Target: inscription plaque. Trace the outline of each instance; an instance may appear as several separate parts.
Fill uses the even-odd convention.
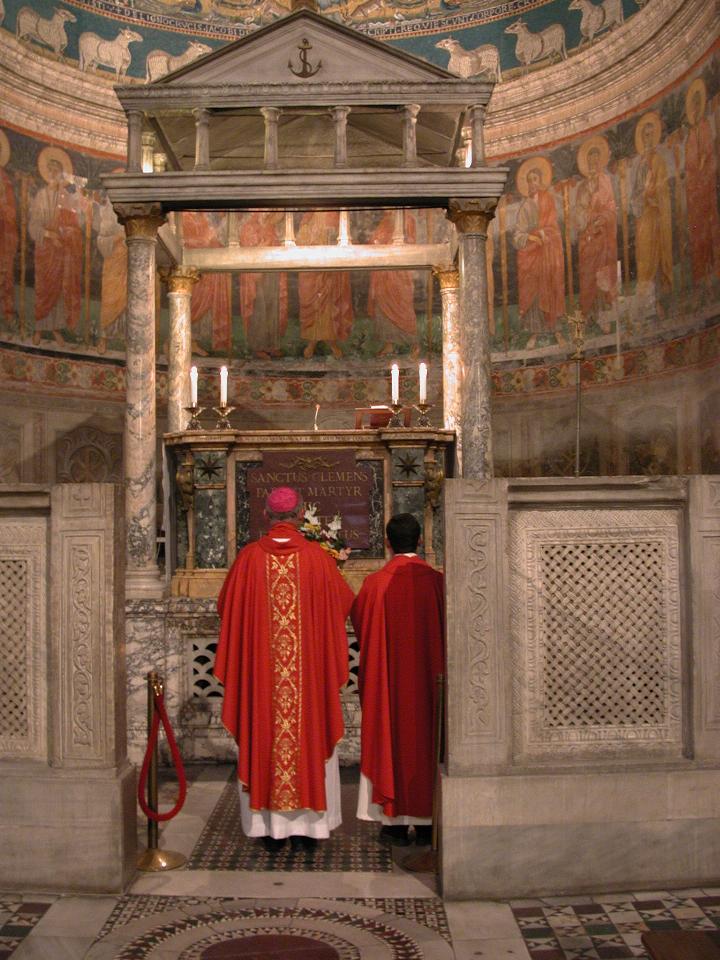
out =
[[[362,550],[370,547],[370,503],[374,477],[372,469],[366,462],[356,462],[354,449],[338,448],[310,454],[299,450],[269,451],[264,453],[262,464],[247,469],[247,486],[250,520],[250,541],[254,540],[267,531],[267,522],[263,514],[266,497],[273,488],[280,486],[290,486],[300,491],[306,505],[315,504],[323,528],[338,513],[342,520],[342,530],[350,548]]]

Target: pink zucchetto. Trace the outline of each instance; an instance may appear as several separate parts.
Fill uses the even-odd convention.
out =
[[[299,493],[294,489],[290,487],[278,487],[271,491],[266,500],[266,509],[270,512],[278,514],[281,513],[288,513],[296,509],[300,502],[301,498]]]

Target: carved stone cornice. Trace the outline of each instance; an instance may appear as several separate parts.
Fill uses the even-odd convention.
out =
[[[487,229],[494,215],[498,200],[497,198],[484,198],[475,200],[468,200],[454,199],[449,202],[447,216],[456,227],[459,233],[466,234],[478,234],[487,237]]]
[[[184,266],[179,266],[162,275],[162,279],[167,282],[169,294],[183,294],[190,295],[195,284],[200,278],[200,273],[196,268]]]

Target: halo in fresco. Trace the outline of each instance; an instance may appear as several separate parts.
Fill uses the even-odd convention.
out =
[[[685,102],[685,107],[686,115],[690,123],[694,125],[703,117],[705,112],[707,99],[707,89],[704,81],[701,77],[697,77],[690,85],[687,91]],[[700,109],[696,118],[692,106],[694,98],[699,93],[700,97]]]
[[[527,179],[528,173],[533,169],[537,169],[541,175],[541,184],[543,189],[547,189],[550,185],[552,181],[552,166],[549,160],[544,157],[538,156],[530,158],[522,163],[519,168],[516,175],[516,182],[519,192],[526,198],[529,194]]]
[[[642,131],[649,123],[653,129],[653,133],[652,148],[657,147],[662,137],[662,122],[659,113],[654,110],[643,115],[637,124],[635,131],[635,145],[638,154],[643,154],[645,150],[642,140]]]
[[[53,160],[57,161],[61,166],[65,175],[72,178],[73,172],[72,163],[68,154],[60,148],[50,146],[42,149],[38,157],[37,164],[39,173],[45,182],[50,182],[51,178],[48,169],[49,162]]]
[[[578,151],[577,158],[577,165],[580,172],[586,177],[590,176],[588,161],[588,156],[591,150],[595,149],[599,151],[601,168],[606,168],[610,157],[610,149],[607,139],[601,135],[595,135],[582,143]]]
[[[7,163],[10,157],[11,150],[10,149],[10,145],[7,137],[3,130],[0,130],[0,167],[4,167]]]

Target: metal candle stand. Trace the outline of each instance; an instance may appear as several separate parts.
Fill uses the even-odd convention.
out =
[[[215,412],[218,417],[215,425],[215,429],[222,430],[232,429],[232,426],[229,420],[229,416],[236,408],[236,407],[221,403],[219,407],[212,407],[213,412]]]
[[[189,406],[184,408],[187,413],[190,414],[190,420],[185,430],[189,430],[197,431],[202,429],[202,426],[199,421],[200,415],[204,412],[205,408],[201,407],[196,403],[193,403]]]

